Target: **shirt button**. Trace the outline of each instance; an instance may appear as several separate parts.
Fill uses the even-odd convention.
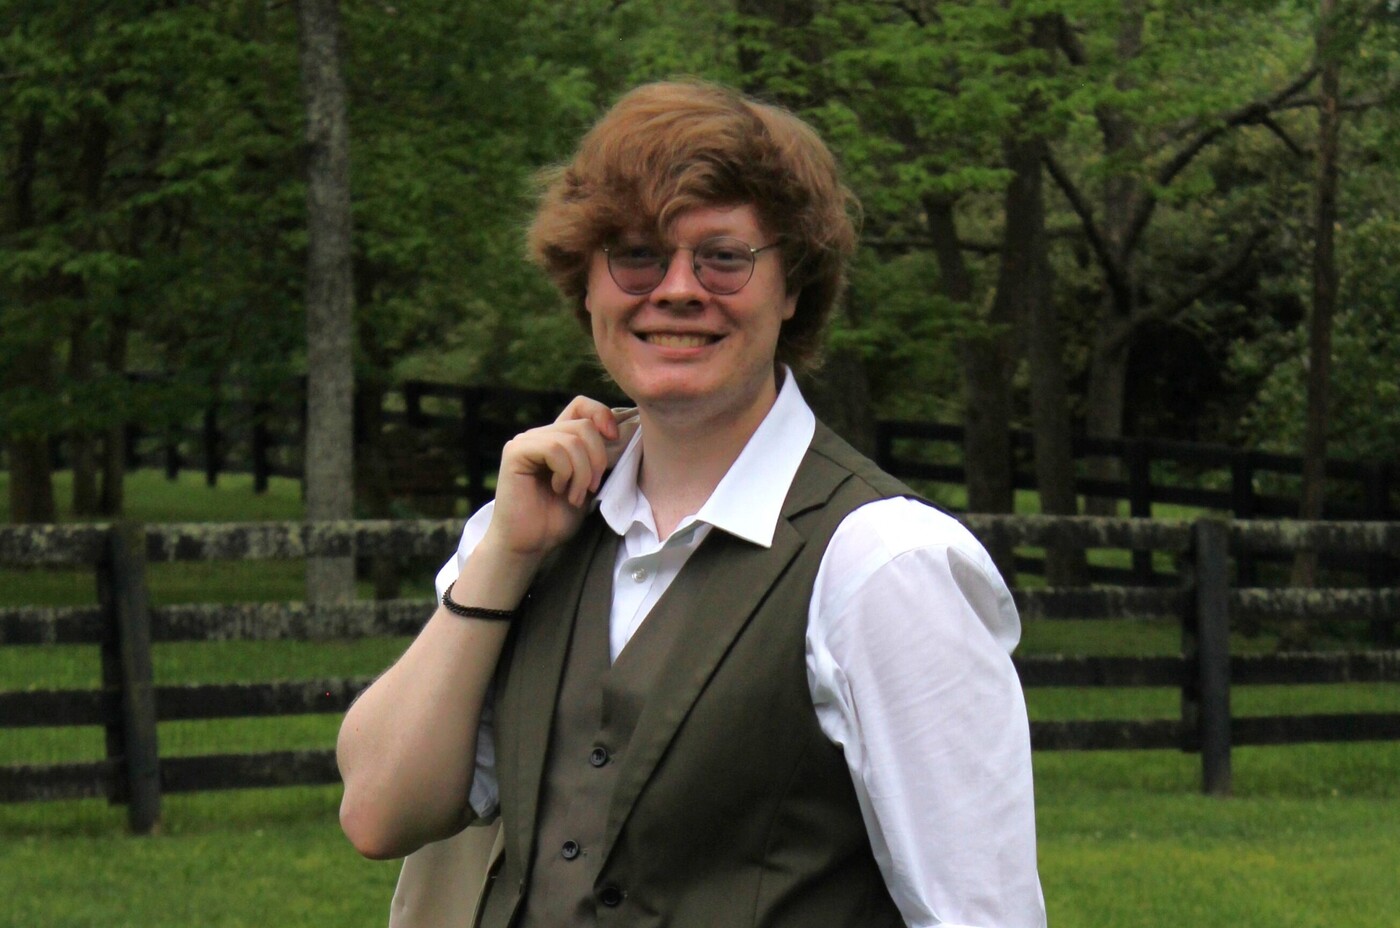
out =
[[[578,843],[572,840],[568,840],[563,843],[561,850],[561,856],[567,860],[572,860],[578,857],[580,852],[580,847]]]
[[[643,567],[636,567],[631,572],[630,577],[636,582],[640,583],[645,581],[648,577],[648,571]]]
[[[596,767],[601,767],[607,764],[610,758],[608,751],[603,746],[597,746],[590,752],[589,759],[590,764]]]
[[[613,907],[620,905],[623,900],[624,896],[623,892],[616,886],[609,885],[602,888],[599,893],[599,900],[604,906]]]

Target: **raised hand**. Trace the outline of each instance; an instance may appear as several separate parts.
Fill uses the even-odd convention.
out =
[[[571,401],[552,424],[521,433],[505,445],[498,474],[494,513],[482,546],[509,557],[536,562],[574,534],[582,520],[589,500],[637,427],[636,409],[612,409],[599,401],[580,396]]]

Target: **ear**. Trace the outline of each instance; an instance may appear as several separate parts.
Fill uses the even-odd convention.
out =
[[[782,319],[785,321],[789,320],[794,316],[801,291],[801,289],[785,296],[783,310]]]

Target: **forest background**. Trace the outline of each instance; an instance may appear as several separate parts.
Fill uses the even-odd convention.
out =
[[[1009,508],[1007,427],[1033,426],[1042,487],[1063,486],[1062,441],[1073,433],[1181,438],[1302,451],[1318,246],[1336,236],[1329,454],[1394,461],[1400,452],[1400,0],[567,0],[345,0],[338,5],[349,130],[354,373],[369,395],[406,378],[594,392],[605,387],[574,319],[521,254],[537,169],[567,157],[581,132],[625,89],[645,80],[689,74],[728,82],[798,110],[833,144],[864,207],[862,249],[830,339],[825,379],[808,385],[822,413],[858,441],[874,416],[966,421],[973,508]],[[56,511],[51,440],[63,437],[76,518],[122,512],[122,422],[187,423],[217,401],[277,400],[307,364],[308,140],[299,16],[313,0],[0,0],[0,432],[13,521],[52,521]],[[1392,925],[1386,874],[1395,870],[1395,743],[1247,748],[1236,752],[1237,799],[1225,804],[1195,796],[1197,757],[1175,751],[1036,754],[1041,870],[1055,924]],[[338,790],[329,787],[170,796],[161,840],[132,842],[105,801],[8,806],[0,870],[12,925],[116,925],[381,924],[396,868],[356,859],[334,825]],[[311,656],[287,644],[200,656],[169,646],[156,674],[164,684],[379,670],[394,641]],[[162,745],[171,753],[328,745],[338,719],[324,715],[200,729],[162,722]],[[1036,719],[1172,716],[1178,691],[1036,691],[1029,702]],[[1393,687],[1248,687],[1236,699],[1243,713],[1393,709]],[[97,666],[9,647],[8,687],[96,685]],[[295,488],[211,506],[196,484],[153,478],[174,512],[258,517],[263,502],[296,513]],[[184,569],[169,601],[259,592],[290,597],[302,579],[259,568],[255,583]],[[1337,116],[1335,221],[1316,222],[1327,183],[1328,111]],[[1143,643],[1116,624],[1087,645],[1113,655]],[[14,760],[69,759],[30,739],[10,739]],[[1179,632],[1151,629],[1153,653],[1176,654]],[[1041,638],[1035,653],[1061,653],[1063,638]],[[1078,623],[1028,623],[1041,636]],[[87,594],[65,577],[55,598]]]
[[[1041,500],[1047,511],[1076,511],[1067,441],[1073,432],[1220,441],[1295,452],[1303,447],[1319,208],[1327,182],[1327,112],[1336,114],[1334,247],[1338,298],[1331,317],[1329,454],[1394,460],[1400,453],[1400,8],[1399,0],[866,0],[670,0],[492,0],[346,0],[339,8],[350,141],[355,383],[370,396],[407,377],[591,392],[606,388],[576,321],[521,254],[538,169],[567,157],[582,132],[622,91],[644,80],[688,75],[728,82],[800,112],[833,144],[865,209],[852,284],[831,332],[824,375],[808,385],[820,412],[860,444],[877,416],[965,421],[972,509],[1011,511],[1007,428],[1034,427]],[[261,0],[0,0],[0,427],[15,521],[53,520],[51,438],[66,436],[77,515],[121,512],[121,422],[185,422],[220,398],[272,398],[306,370],[307,162],[296,3]]]

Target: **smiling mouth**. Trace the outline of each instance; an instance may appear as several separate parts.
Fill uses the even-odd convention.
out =
[[[718,336],[698,334],[647,333],[640,336],[643,340],[652,345],[665,348],[696,348],[703,347],[718,340]]]

